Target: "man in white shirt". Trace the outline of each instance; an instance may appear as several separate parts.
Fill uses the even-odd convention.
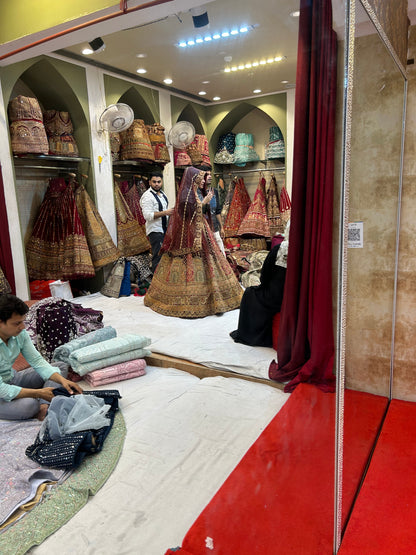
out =
[[[54,367],[46,361],[35,348],[28,333],[24,328],[25,315],[28,311],[27,305],[16,296],[9,294],[0,295],[0,419],[15,420],[22,420],[36,417],[41,420],[46,416],[48,404],[54,396],[53,389],[61,385],[71,394],[82,393],[82,389],[75,383],[65,378],[62,374],[66,374],[67,366],[63,363],[56,363]],[[11,367],[20,353],[32,367],[18,372]]]
[[[161,190],[163,185],[163,175],[159,172],[153,172],[149,181],[150,187],[142,196],[140,200],[143,215],[146,221],[146,234],[150,242],[152,250],[152,272],[154,273],[161,257],[159,253],[167,227],[168,217],[173,213],[174,209],[168,207],[168,199],[164,192]]]

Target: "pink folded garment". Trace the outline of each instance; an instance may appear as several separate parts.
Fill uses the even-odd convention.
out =
[[[84,378],[89,384],[95,386],[121,381],[135,377],[137,377],[145,374],[146,363],[145,359],[135,359],[97,370],[92,371],[85,375]]]

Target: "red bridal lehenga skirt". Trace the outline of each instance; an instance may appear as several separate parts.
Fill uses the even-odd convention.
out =
[[[159,313],[169,316],[189,318],[198,318],[229,311],[239,307],[243,291],[232,269],[220,251],[215,239],[206,222],[202,230],[202,247],[200,251],[186,254],[174,254],[167,252],[163,254],[144,299],[144,304]]]
[[[72,185],[67,184],[63,178],[52,178],[50,182],[41,205],[31,236],[26,246],[27,266],[30,280],[42,279],[41,280],[57,279],[66,280],[93,277],[95,273],[88,246],[76,205]]]

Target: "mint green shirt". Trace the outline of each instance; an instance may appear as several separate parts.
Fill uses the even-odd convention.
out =
[[[9,384],[14,374],[12,367],[20,352],[26,360],[45,381],[55,372],[60,373],[59,368],[54,367],[45,360],[36,349],[33,344],[27,331],[23,330],[15,337],[11,337],[6,345],[4,341],[0,338],[0,399],[4,401],[10,401],[18,395],[22,388],[18,386]]]

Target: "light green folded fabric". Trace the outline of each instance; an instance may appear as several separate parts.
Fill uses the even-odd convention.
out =
[[[142,349],[136,349],[124,352],[110,357],[102,358],[83,363],[76,360],[71,360],[70,365],[75,372],[82,376],[94,370],[100,369],[127,361],[146,357],[151,355],[151,350],[144,348]]]
[[[85,334],[71,341],[56,348],[53,356],[53,360],[58,360],[69,364],[69,356],[75,351],[90,345],[105,341],[116,337],[118,332],[111,326],[106,326],[102,328]]]
[[[69,357],[69,364],[73,367],[73,362],[84,363],[103,358],[107,358],[126,352],[136,349],[141,349],[150,345],[151,339],[143,336],[131,334],[125,334],[127,335],[117,337],[81,348],[71,353]]]

